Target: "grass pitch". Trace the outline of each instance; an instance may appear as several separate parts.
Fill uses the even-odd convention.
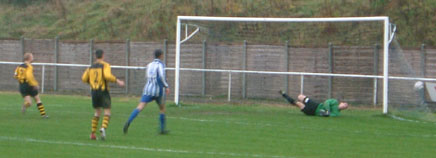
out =
[[[436,146],[436,125],[432,123],[403,121],[393,119],[382,115],[380,110],[372,110],[352,109],[343,112],[341,117],[334,118],[312,117],[306,116],[295,108],[285,107],[276,107],[257,105],[224,105],[202,104],[186,104],[181,107],[169,106],[167,110],[167,127],[171,131],[169,135],[158,135],[158,109],[155,103],[149,105],[139,115],[132,124],[127,135],[122,134],[122,128],[130,113],[136,106],[139,98],[113,97],[112,115],[108,129],[106,141],[95,141],[89,140],[91,121],[93,114],[90,97],[78,96],[41,95],[50,119],[41,119],[34,104],[23,116],[20,111],[22,99],[18,93],[0,93],[0,157],[33,157],[37,158],[60,157],[191,157],[314,157],[434,157]]]

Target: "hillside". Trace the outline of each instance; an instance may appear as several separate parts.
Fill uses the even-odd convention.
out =
[[[322,1],[314,0],[310,1],[302,0],[271,0],[242,0],[238,1],[222,0],[205,0],[201,1],[191,0],[172,1],[168,0],[48,0],[0,0],[0,38],[19,38],[23,36],[29,38],[53,38],[58,34],[62,39],[73,40],[87,40],[92,38],[98,40],[123,40],[127,38],[137,41],[159,41],[163,39],[173,40],[175,36],[175,24],[177,15],[233,16],[276,17],[326,17],[349,16],[389,16],[398,27],[398,38],[403,47],[417,47],[424,43],[431,47],[436,45],[436,7],[436,0],[416,0],[412,1],[402,0],[391,1],[387,0],[371,0],[367,1],[349,0],[328,0]]]

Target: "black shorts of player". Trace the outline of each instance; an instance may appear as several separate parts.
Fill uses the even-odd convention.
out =
[[[307,115],[315,115],[316,110],[320,103],[317,102],[312,100],[312,99],[307,98],[308,100],[305,104],[304,102],[305,106],[301,111]]]
[[[38,90],[33,86],[31,86],[27,83],[20,83],[19,86],[19,90],[22,96],[22,97],[29,96],[36,97],[34,96],[38,95]]]
[[[92,90],[91,93],[92,98],[92,102],[93,108],[110,108],[111,106],[111,100],[109,92],[107,90],[103,91],[97,90]]]

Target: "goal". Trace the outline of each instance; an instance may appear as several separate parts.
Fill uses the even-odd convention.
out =
[[[271,101],[280,99],[277,90],[284,90],[293,96],[303,93],[318,99],[337,98],[355,105],[382,107],[383,114],[395,111],[417,111],[423,107],[422,95],[413,89],[415,82],[420,81],[436,81],[432,78],[426,78],[416,73],[416,65],[410,52],[404,53],[394,37],[396,28],[394,24],[390,24],[388,17],[346,17],[324,18],[279,18],[178,16],[175,52],[174,95],[175,104],[192,99],[206,101],[220,100],[235,101]]]
[[[352,17],[330,18],[266,18],[178,16],[175,55],[175,73],[174,100],[177,105],[183,98],[203,96],[207,98],[229,98],[244,99],[248,98],[275,99],[277,90],[284,89],[291,94],[306,93],[322,99],[330,97],[342,98],[347,101],[369,105],[378,104],[380,97],[383,108],[383,113],[388,113],[389,41],[391,33],[391,27],[388,17]],[[380,64],[381,71],[377,70]]]

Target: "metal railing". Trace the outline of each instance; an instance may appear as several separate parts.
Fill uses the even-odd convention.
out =
[[[349,74],[344,74],[322,73],[300,72],[285,72],[263,71],[236,70],[212,69],[186,68],[180,68],[181,71],[204,72],[215,72],[228,73],[227,101],[231,102],[232,78],[232,74],[259,74],[282,75],[289,75],[300,76],[300,93],[304,93],[304,82],[305,76],[311,76],[334,77],[340,77],[361,78],[365,78],[374,79],[374,93],[373,95],[375,103],[376,101],[378,85],[377,87],[377,79],[383,79],[383,75],[371,75]],[[41,93],[44,93],[45,81],[45,66],[66,67],[89,67],[89,65],[83,64],[74,64],[52,63],[31,63],[35,66],[42,66],[41,73]],[[393,76],[389,76],[389,79],[398,80],[426,81],[436,81],[436,78],[425,78],[407,77]],[[146,67],[140,66],[126,66],[112,65],[111,68],[120,69],[128,69],[133,70],[146,69]],[[11,65],[19,65],[23,62],[14,62],[0,61],[0,64]],[[174,71],[176,68],[166,68],[166,70]]]

